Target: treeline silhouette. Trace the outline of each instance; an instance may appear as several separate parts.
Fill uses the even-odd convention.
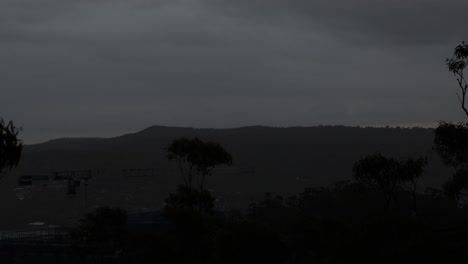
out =
[[[468,246],[467,231],[468,209],[464,208],[460,200],[452,199],[442,190],[427,187],[422,193],[417,191],[418,179],[422,178],[427,162],[426,157],[398,159],[385,157],[380,154],[367,155],[356,162],[353,169],[354,180],[339,182],[328,187],[308,188],[296,195],[286,197],[268,193],[259,201],[250,204],[247,210],[218,211],[214,206],[214,197],[200,185],[193,185],[194,178],[203,185],[205,177],[217,166],[234,162],[221,145],[196,139],[181,138],[173,141],[167,148],[168,158],[178,164],[184,183],[166,199],[166,205],[162,213],[165,221],[154,225],[136,228],[124,224],[125,214],[121,209],[101,208],[85,217],[79,226],[71,232],[83,255],[96,254],[95,248],[105,243],[123,263],[343,263],[402,263],[423,262],[428,263],[454,261],[464,256],[464,248]]]
[[[130,228],[120,221],[121,209],[101,209],[85,217],[81,225],[73,233],[89,246],[82,254],[92,254],[97,242],[112,244],[114,254],[119,254],[120,263],[416,263],[436,263],[452,261],[465,257],[465,249],[468,244],[468,228],[466,224],[468,217],[468,209],[460,207],[456,201],[448,199],[442,191],[428,188],[424,193],[417,194],[418,206],[417,215],[413,209],[413,194],[403,189],[397,189],[395,198],[399,204],[389,209],[384,209],[385,199],[379,190],[361,182],[345,181],[328,187],[308,188],[297,195],[288,197],[266,193],[263,199],[250,205],[246,211],[238,211],[203,213],[185,208],[177,214],[166,215],[166,222],[142,228]]]

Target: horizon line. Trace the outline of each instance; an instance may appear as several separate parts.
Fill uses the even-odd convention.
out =
[[[331,127],[361,128],[367,128],[400,129],[413,129],[417,128],[422,129],[435,129],[440,122],[429,122],[427,123],[404,123],[392,125],[341,125],[325,124],[321,125],[301,126],[283,126],[261,125],[250,125],[234,127],[206,127],[184,126],[157,125],[153,125],[136,131],[130,132],[119,132],[119,134],[114,136],[68,136],[52,138],[47,140],[42,140],[34,141],[30,143],[24,143],[25,146],[37,145],[59,140],[87,139],[109,139],[121,137],[128,135],[137,134],[149,129],[158,127],[161,128],[184,129],[217,130],[227,130],[238,129],[253,128],[257,127],[278,129],[299,128],[308,128]]]

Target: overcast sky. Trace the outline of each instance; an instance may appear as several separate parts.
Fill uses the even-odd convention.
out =
[[[109,137],[140,130],[152,125],[203,127],[235,127],[253,125],[285,126],[340,125],[392,125],[433,124],[440,120],[464,120],[456,95],[457,87],[453,76],[446,70],[445,59],[462,40],[468,40],[468,1],[462,0],[119,0],[0,0],[0,116],[23,127],[22,137],[26,143],[35,143],[58,137],[94,136]]]

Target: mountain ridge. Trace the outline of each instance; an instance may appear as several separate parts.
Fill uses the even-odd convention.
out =
[[[417,127],[401,127],[397,126],[393,127],[387,126],[356,126],[334,125],[301,126],[289,126],[281,127],[261,125],[243,126],[239,127],[225,128],[199,128],[195,127],[173,126],[153,125],[138,131],[126,133],[118,136],[108,137],[63,137],[52,139],[42,142],[30,144],[25,144],[25,146],[33,146],[67,141],[90,140],[104,140],[120,138],[135,135],[149,133],[153,133],[157,130],[191,130],[195,131],[199,130],[214,131],[225,131],[240,130],[263,129],[312,129],[335,128],[369,129],[390,129],[415,130],[413,129],[422,130],[428,130],[432,131],[436,129],[433,128]]]

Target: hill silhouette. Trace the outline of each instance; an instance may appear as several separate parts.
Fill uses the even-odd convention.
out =
[[[101,205],[121,206],[130,210],[137,208],[158,208],[162,206],[164,199],[182,181],[177,174],[176,169],[166,158],[165,147],[174,139],[182,137],[192,138],[197,137],[201,139],[220,143],[233,157],[233,168],[222,167],[215,170],[213,175],[207,179],[207,187],[213,191],[218,198],[217,206],[228,208],[242,208],[250,202],[263,196],[264,192],[272,192],[286,195],[302,191],[305,187],[329,185],[338,181],[351,179],[351,170],[354,162],[363,156],[378,152],[388,156],[405,157],[425,155],[431,150],[434,134],[434,129],[416,128],[369,128],[333,126],[275,128],[258,126],[228,129],[202,129],[153,126],[139,132],[112,138],[76,138],[52,140],[45,143],[25,146],[23,157],[18,168],[1,183],[0,205],[7,215],[18,215],[12,212],[22,209],[25,213],[15,219],[1,219],[0,224],[13,226],[33,221],[43,221],[47,223],[62,224],[70,214],[77,214],[84,210],[84,187],[79,187],[78,194],[72,202],[66,195],[66,190],[64,186],[16,189],[18,177],[22,175],[51,175],[55,171],[84,170],[93,170],[93,176],[88,189],[89,208]],[[431,156],[425,177],[421,181],[421,191],[428,186],[440,186],[451,174],[451,170],[444,167],[434,152]],[[124,171],[131,169],[145,169],[141,175],[127,176]],[[47,205],[54,201],[54,209]],[[25,208],[36,208],[31,211]],[[53,215],[59,215],[58,220]]]

